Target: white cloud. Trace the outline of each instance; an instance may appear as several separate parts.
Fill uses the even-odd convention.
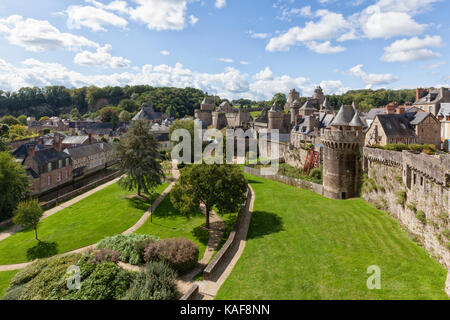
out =
[[[119,73],[86,75],[70,70],[58,63],[47,63],[32,59],[25,60],[22,64],[16,67],[0,58],[0,88],[7,90],[16,90],[25,86],[34,86],[63,85],[69,87],[77,87],[93,85],[102,87],[107,86],[139,85],[146,84],[153,86],[169,86],[181,88],[192,87],[200,89],[211,94],[216,94],[228,99],[247,98],[256,100],[271,99],[276,92],[287,92],[294,87],[301,90],[305,95],[312,95],[315,85],[306,78],[302,77],[292,77],[287,75],[275,76],[269,68],[262,70],[257,78],[232,67],[226,67],[223,72],[215,74],[194,72],[177,63],[173,66],[164,65],[145,65],[135,70]],[[339,92],[343,89],[338,81],[322,81],[325,93],[330,94]]]
[[[249,31],[248,32],[252,38],[259,39],[265,39],[269,37],[270,37],[271,34],[269,33],[257,33],[251,30]]]
[[[95,0],[85,0],[85,2],[90,3],[96,7],[99,8],[106,10],[115,11],[121,13],[129,13],[129,9],[128,4],[126,1],[118,0],[113,1],[110,3],[106,5],[102,3]]]
[[[362,70],[363,65],[361,64],[360,64],[353,67],[347,71],[347,73],[356,77],[360,79],[367,84],[369,88],[373,86],[384,85],[389,84],[398,80],[399,80],[399,78],[389,73],[383,74],[377,74],[373,73],[369,74]]]
[[[96,52],[83,51],[77,54],[74,59],[74,63],[79,65],[88,66],[101,66],[106,67],[108,66],[112,68],[127,68],[131,65],[131,61],[122,57],[114,57],[109,53],[112,49],[112,45],[106,44],[104,47],[98,48]]]
[[[440,57],[440,54],[432,51],[430,48],[436,48],[442,46],[442,40],[440,36],[427,36],[422,39],[415,37],[408,39],[404,39],[398,40],[394,42],[388,47],[384,48],[384,54],[381,60],[389,62],[404,62],[409,61],[431,59],[435,58]]]
[[[233,59],[229,58],[219,58],[218,61],[226,63],[232,63],[234,62]]]
[[[139,5],[135,8],[130,8],[129,11],[130,16],[133,20],[145,23],[150,30],[183,30],[186,26],[186,22],[187,0],[171,0],[167,1],[155,0],[133,0]]]
[[[77,50],[83,47],[98,47],[98,44],[84,37],[75,35],[68,33],[62,33],[55,27],[45,20],[37,20],[29,18],[25,20],[20,15],[13,15],[5,19],[0,19],[0,33],[4,33],[9,42],[22,47],[29,51],[35,52],[59,49]]]
[[[161,52],[160,50],[160,54],[166,56],[170,55],[170,52],[166,50],[162,50]]]
[[[384,11],[405,12],[409,13],[413,15],[422,12],[428,8],[430,8],[431,4],[442,1],[443,0],[379,0],[375,5]]]
[[[226,0],[216,0],[215,3],[215,7],[220,9],[226,7]]]
[[[90,6],[69,6],[66,12],[68,16],[67,26],[72,29],[80,29],[81,27],[85,27],[89,28],[94,31],[107,31],[104,27],[105,25],[109,25],[121,28],[125,28],[128,23],[124,18],[120,17],[113,13],[106,11],[102,9]]]
[[[315,14],[320,17],[320,20],[316,22],[311,21],[307,22],[303,28],[297,26],[290,29],[286,32],[276,37],[271,38],[265,49],[270,52],[281,51],[289,51],[292,45],[304,44],[309,41],[319,41],[330,40],[344,33],[346,33],[351,29],[351,25],[345,19],[342,15],[325,10],[320,10]],[[342,47],[340,47],[340,51],[342,51]]]
[[[189,22],[193,27],[199,20],[199,19],[193,15],[190,15],[189,18]]]
[[[307,42],[306,45],[310,50],[320,54],[326,54],[337,53],[341,52],[346,51],[346,48],[341,46],[332,46],[330,41],[326,41],[321,43],[319,43],[315,41],[310,41],[312,42]]]
[[[364,33],[369,39],[378,38],[389,38],[404,35],[414,35],[422,33],[427,25],[417,24],[408,14],[401,12],[375,12],[368,17],[362,25],[362,29]]]
[[[246,61],[241,61],[240,64],[243,65],[247,65],[250,63]]]

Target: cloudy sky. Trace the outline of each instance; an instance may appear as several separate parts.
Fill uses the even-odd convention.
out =
[[[450,23],[448,17],[450,1],[438,0],[212,0],[81,0],[74,1],[55,0],[1,0],[0,5],[0,90],[16,90],[23,86],[64,85],[68,87],[147,84],[155,86],[195,87],[226,98],[270,99],[276,92],[286,92],[295,87],[304,95],[310,95],[316,85],[321,85],[327,94],[344,92],[350,89],[371,88],[414,88],[420,86],[448,86],[450,82]]]

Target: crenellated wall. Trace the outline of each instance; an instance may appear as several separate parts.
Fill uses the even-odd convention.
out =
[[[365,175],[365,180],[362,189],[362,196],[369,202],[373,204],[378,208],[387,211],[393,216],[413,234],[416,240],[420,242],[428,252],[450,270],[450,158],[448,154],[436,156],[415,153],[408,151],[399,152],[368,148],[363,149],[363,163]]]

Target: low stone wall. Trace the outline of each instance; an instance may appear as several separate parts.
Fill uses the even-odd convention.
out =
[[[234,246],[239,246],[238,239],[237,241],[236,235],[241,226],[246,214],[249,210],[252,194],[249,188],[248,190],[245,203],[241,205],[241,209],[235,224],[226,242],[213,259],[204,270],[204,279],[210,281],[215,272],[224,260],[226,260],[233,251]]]
[[[199,285],[195,283],[190,287],[190,289],[179,299],[182,300],[194,300],[199,291]]]
[[[244,166],[243,170],[245,173],[256,176],[265,178],[282,183],[294,186],[300,188],[312,191],[321,195],[323,195],[323,185],[322,185],[308,181],[303,180],[284,176],[280,175],[262,175],[260,171],[262,170]]]
[[[0,223],[0,227],[6,226],[12,223],[12,218],[5,220],[1,222]]]
[[[58,197],[47,202],[41,203],[41,207],[45,210],[47,210],[53,207],[59,203],[64,202],[82,194],[103,184],[114,179],[120,177],[120,172],[116,172],[111,175],[105,177],[73,191],[67,193]]]

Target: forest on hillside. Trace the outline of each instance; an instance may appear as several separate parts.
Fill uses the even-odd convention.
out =
[[[38,119],[45,116],[64,115],[62,116],[75,115],[80,119],[97,116],[103,107],[115,107],[119,112],[124,110],[133,115],[141,108],[142,104],[147,104],[150,92],[156,112],[160,111],[169,116],[179,118],[194,114],[194,109],[200,108],[200,103],[207,94],[199,89],[189,88],[153,87],[146,85],[138,85],[136,86],[114,87],[99,88],[94,86],[71,89],[61,86],[51,86],[43,88],[33,87],[25,87],[15,92],[0,90],[0,117],[8,114],[17,117],[21,115],[34,116]],[[329,103],[336,109],[343,104],[350,104],[354,101],[358,109],[366,112],[372,108],[384,106],[390,102],[394,101],[400,104],[407,102],[415,102],[415,90],[388,90],[384,89],[376,90],[365,89],[363,90],[353,90],[341,95],[327,95]],[[243,106],[271,106],[272,101],[254,101],[246,99],[232,100],[232,104],[239,104]],[[217,96],[216,101],[217,105],[223,101]],[[284,100],[287,95],[282,93]],[[304,96],[301,102],[306,101]]]

